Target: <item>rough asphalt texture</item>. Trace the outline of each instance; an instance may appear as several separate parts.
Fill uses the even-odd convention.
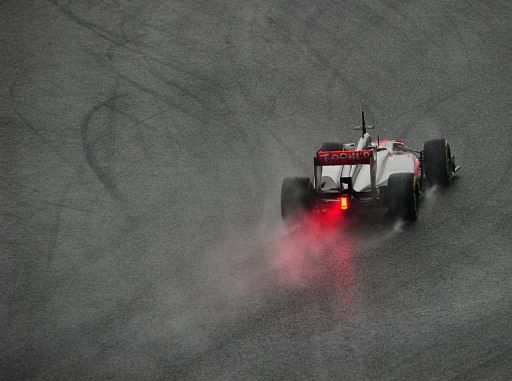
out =
[[[1,73],[0,78],[0,230],[0,379],[387,379],[494,380],[512,378],[512,204],[511,188],[512,142],[512,3],[503,0],[427,1],[368,0],[348,1],[110,0],[4,0],[0,2]],[[359,123],[359,99],[366,97],[367,119],[381,136],[400,136],[419,149],[427,138],[447,137],[462,169],[450,189],[429,191],[415,226],[394,226],[379,213],[355,217],[341,228],[329,249],[307,235],[290,237],[280,222],[279,195],[282,178],[291,175],[312,175],[312,156],[323,141],[354,141],[358,135],[349,128]]]

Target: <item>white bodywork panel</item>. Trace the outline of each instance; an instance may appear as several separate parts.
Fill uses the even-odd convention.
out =
[[[391,174],[403,172],[415,173],[416,159],[411,153],[393,153],[393,147],[394,141],[390,140],[382,144],[376,154],[376,188],[387,186],[388,179]],[[342,166],[324,166],[322,169],[322,190],[326,191],[331,190],[340,190],[340,177],[351,177],[354,192],[367,192],[371,191],[370,165],[344,165]],[[367,149],[371,144],[370,134],[367,134],[359,139],[355,149],[360,150]]]

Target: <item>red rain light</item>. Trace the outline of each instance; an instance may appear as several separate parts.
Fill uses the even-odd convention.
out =
[[[343,210],[348,210],[350,206],[350,199],[348,195],[342,195],[340,199],[340,209]]]

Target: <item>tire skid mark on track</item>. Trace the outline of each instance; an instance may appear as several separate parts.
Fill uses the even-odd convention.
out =
[[[423,102],[397,115],[390,117],[389,123],[392,123],[405,116],[411,114],[411,117],[420,117],[430,113],[443,104],[451,100],[460,96],[466,92],[471,90],[480,84],[478,80],[473,80],[462,84],[461,86],[453,87],[447,91],[432,96]],[[449,32],[456,37],[459,43],[460,49],[463,53],[466,64],[466,68],[473,72],[474,71],[472,63],[467,53],[466,45],[463,37],[458,25],[455,20],[455,17],[448,12],[448,6],[445,6],[445,12],[443,12],[443,17],[447,20],[446,25],[450,26]],[[402,134],[405,138],[414,127],[414,123],[412,128],[408,127],[402,131]]]
[[[471,56],[468,52],[469,52],[469,48],[465,37],[466,35],[464,30],[463,32],[457,17],[457,10],[450,6],[451,4],[447,3],[443,6],[445,10],[444,15],[448,22],[446,23],[452,26],[451,29],[452,34],[456,37],[459,47],[463,51],[466,64],[465,67],[469,68],[470,72],[475,73],[475,65]]]
[[[14,193],[10,193],[0,192],[0,194],[6,198],[12,200],[13,198],[17,199],[13,203],[21,203],[27,205],[40,205],[37,207],[42,208],[54,207],[72,210],[89,214],[95,214],[96,212],[90,209],[79,207],[72,205],[68,204],[64,204],[57,202],[53,202],[45,200],[39,199],[32,199],[27,197],[23,197],[19,195]]]
[[[287,153],[289,157],[294,158],[294,162],[299,163],[301,160],[293,150],[286,145],[281,137],[272,129],[267,127],[266,121],[272,118],[272,112],[267,110],[263,110],[261,105],[251,96],[249,88],[241,82],[239,76],[235,74],[233,77],[235,86],[230,87],[231,94],[236,95],[239,105],[243,103],[243,110],[239,111],[246,117],[238,116],[236,112],[232,110],[232,115],[246,135],[245,144],[251,154],[252,159],[251,174],[255,174],[254,179],[250,178],[249,180],[253,187],[258,187],[266,181],[261,167],[261,159],[265,162],[266,158],[258,159],[259,154],[256,147],[265,145],[265,141],[258,137],[261,135],[270,135]],[[241,29],[238,23],[234,21],[231,26],[229,32],[229,43],[237,47],[237,40],[245,31]],[[237,67],[236,55],[230,53],[229,58],[232,67]],[[264,200],[264,194],[259,192],[255,195],[262,205]],[[252,127],[250,128],[244,127],[246,119]],[[245,10],[244,13],[251,14],[252,8],[249,10]],[[252,131],[259,131],[257,135]],[[244,22],[242,27],[247,28]],[[252,27],[251,23],[248,27]]]
[[[159,63],[171,69],[193,77],[197,77],[204,81],[210,82],[210,79],[198,73],[191,72],[175,63],[169,61],[165,61],[158,57],[147,53],[141,53],[140,46],[137,45],[133,46],[133,41],[125,41],[123,35],[107,30],[96,24],[89,21],[84,18],[80,17],[74,13],[71,7],[71,1],[69,0],[67,5],[62,5],[59,0],[46,0],[57,7],[64,15],[77,24],[91,31],[100,37],[100,38],[112,43],[114,45],[136,54],[141,54],[149,60]]]
[[[137,38],[128,38],[128,31],[126,27],[127,23],[132,21],[132,18],[125,12],[123,12],[120,27],[121,34],[125,40],[133,44],[134,48],[145,64],[145,69],[156,78],[160,80],[171,89],[175,89],[179,92],[181,96],[175,96],[174,106],[177,107],[177,101],[182,97],[186,97],[198,106],[208,110],[208,105],[200,96],[181,84],[176,80],[172,80],[159,73],[156,69],[154,63],[150,63],[150,59],[147,54],[143,51],[142,42],[137,41]],[[201,113],[200,109],[194,109],[187,113],[190,115],[196,115]],[[165,99],[170,99],[170,95],[165,94]],[[163,93],[160,97],[161,99],[164,95]],[[182,105],[182,112],[184,108]]]
[[[99,25],[79,17],[73,12],[71,4],[72,2],[71,0],[67,0],[67,4],[65,6],[60,0],[45,0],[57,7],[58,10],[72,21],[77,24],[91,31],[97,35],[101,38],[106,40],[117,46],[133,52],[133,48],[128,45],[121,37],[121,36],[115,33],[104,28]]]
[[[53,259],[58,246],[59,237],[61,230],[61,226],[62,212],[64,208],[60,205],[65,205],[71,186],[69,183],[62,192],[58,206],[55,212],[55,221],[51,230],[50,234],[50,238],[48,243],[47,254],[47,262],[49,266]]]
[[[336,80],[340,80],[345,87],[353,94],[364,94],[363,90],[360,88],[351,80],[336,66],[332,65],[329,59],[313,46],[311,42],[301,40],[298,36],[295,36],[291,30],[284,25],[282,25],[273,18],[269,16],[267,16],[268,21],[286,38],[286,40],[291,42],[306,52],[321,69],[327,71]],[[374,108],[379,109],[379,103],[377,100],[373,100]]]
[[[267,127],[265,122],[272,118],[272,114],[269,115],[268,111],[261,105],[257,103],[255,99],[251,95],[247,86],[242,83],[236,75],[235,77],[236,84],[241,96],[244,100],[246,106],[249,110],[248,114],[253,125],[270,136],[277,142],[278,146],[282,147],[290,158],[293,158],[293,161],[297,163],[303,160],[295,151],[284,142],[283,138],[280,137],[277,132],[272,129]],[[234,67],[236,63],[233,56],[231,56],[231,63]],[[261,121],[257,118],[263,118],[266,120]],[[231,31],[232,36],[237,32]],[[255,168],[259,168],[259,164],[258,166]]]
[[[512,351],[512,347],[503,350],[496,354],[493,353],[491,356],[484,359],[476,364],[471,364],[469,368],[450,379],[450,381],[462,381],[482,379],[487,378],[487,369],[490,368],[494,370],[496,367],[496,365],[500,366],[507,363],[509,364],[509,369],[507,373],[512,372],[511,365]],[[504,372],[502,376],[507,376]]]
[[[468,20],[473,29],[474,33],[479,39],[488,49],[490,51],[498,51],[493,47],[497,46],[501,49],[508,51],[512,50],[512,45],[505,45],[501,43],[496,39],[491,39],[486,33],[490,30],[487,28],[482,28],[482,23],[475,23],[470,19]],[[477,14],[482,20],[486,20],[486,22],[495,22],[496,16],[502,16],[500,15],[496,15],[495,10],[499,8],[494,5],[497,1],[489,1],[482,3],[476,2],[481,6],[488,7],[485,11],[478,12],[474,1],[472,1],[465,4],[471,7],[472,12]],[[503,4],[499,0],[498,3]],[[509,7],[510,9],[510,4],[507,4]]]
[[[407,16],[403,14],[397,9],[388,4],[382,0],[375,2],[369,0],[365,0],[360,2],[365,9],[362,14],[367,14],[366,10],[370,10],[371,14],[376,18],[383,21],[388,26],[397,33],[401,41],[406,43],[407,47],[414,51],[417,47],[417,43],[411,38],[410,30],[402,26],[400,22],[407,22]]]
[[[143,50],[144,44],[138,42],[128,37],[124,28],[127,19],[123,19],[121,23],[121,37],[131,45],[130,47],[134,53],[144,61],[145,65],[145,70],[158,79],[170,89],[176,89],[183,95],[195,103],[183,103],[183,96],[169,94],[156,88],[151,88],[142,84],[135,79],[124,75],[116,69],[111,57],[104,59],[103,55],[90,50],[89,53],[94,56],[95,60],[115,73],[118,78],[130,84],[135,88],[148,93],[157,101],[171,105],[176,109],[198,121],[206,128],[210,119],[210,114],[216,111],[208,103],[208,99],[204,99],[177,82],[170,80],[156,69],[156,65],[161,65],[168,70],[170,63],[165,64],[160,60],[155,60],[147,52]],[[187,70],[186,78],[193,80],[195,84],[200,83],[201,92],[206,94],[211,93],[215,94],[215,99],[219,100],[229,115],[237,116],[236,114],[229,106],[223,93],[217,88],[220,86],[210,79],[205,79],[202,75],[197,76],[198,73]],[[255,147],[256,142],[251,142],[246,131],[242,128],[232,130],[238,134],[245,143],[249,153],[254,153],[247,156],[254,162],[255,169],[249,178],[252,184],[249,188],[256,189],[258,184],[263,183],[263,176],[256,163]],[[177,139],[173,139],[175,147],[183,148],[187,144],[180,144],[184,137],[180,137],[176,132]],[[173,76],[177,73],[184,74],[173,66]],[[167,110],[162,110],[162,116],[171,112]],[[261,193],[255,193],[254,198],[262,197]],[[228,115],[223,115],[224,118]]]
[[[220,84],[216,84],[211,80],[194,75],[195,73],[188,71],[187,74],[194,80],[199,80],[202,86],[206,86],[205,93],[210,94],[214,94],[216,99],[228,114],[222,117],[229,118],[239,127],[231,127],[229,123],[223,123],[224,127],[228,127],[230,131],[238,135],[242,143],[247,149],[248,161],[253,163],[252,170],[249,179],[253,189],[257,189],[258,185],[264,182],[264,177],[259,165],[257,151],[257,141],[250,137],[238,115],[230,106],[223,92],[220,88]],[[213,114],[214,121],[220,107],[213,108],[208,104],[208,100],[201,98],[189,90],[180,85],[175,81],[170,80],[158,72],[151,58],[143,49],[142,45],[138,47],[140,54],[147,66],[148,70],[154,77],[159,79],[170,88],[177,88],[203,107],[195,111],[187,110],[186,114],[199,119],[203,128],[207,128],[210,124],[211,115]],[[258,192],[252,195],[256,198],[261,198],[262,194]],[[156,63],[165,67],[169,66],[157,60]]]
[[[93,141],[90,135],[91,125],[92,122],[97,113],[103,109],[108,109],[108,106],[126,95],[125,94],[119,95],[114,89],[114,93],[105,100],[98,103],[86,114],[81,124],[80,129],[83,150],[87,162],[89,166],[95,174],[100,182],[111,196],[123,206],[127,205],[127,200],[120,190],[117,183],[114,179],[111,169],[106,169],[98,156],[96,142]],[[111,122],[109,128],[112,134],[115,127],[114,122]],[[113,146],[106,148],[112,150],[115,148]],[[108,144],[115,144],[115,142],[113,141]]]
[[[64,147],[57,147],[52,141],[48,139],[42,131],[38,128],[21,112],[17,106],[16,95],[16,89],[18,85],[19,80],[24,77],[28,69],[25,69],[14,79],[9,87],[9,91],[10,105],[12,110],[19,120],[40,139],[43,144],[50,148],[59,159],[64,163],[73,169],[76,167],[70,162],[69,158],[69,154]]]
[[[177,102],[181,97],[172,97],[169,94],[161,93],[156,90],[146,87],[135,80],[127,77],[119,72],[116,72],[120,77],[137,88],[149,93],[157,99],[164,101],[165,103],[169,103],[174,107],[184,113],[194,118],[200,118],[203,124],[207,123],[209,117],[209,113],[217,112],[208,105],[207,101],[177,82],[170,79],[159,73],[155,66],[155,63],[182,73],[182,70],[177,68],[169,62],[164,62],[156,59],[143,50],[144,45],[128,38],[124,27],[126,20],[121,23],[122,32],[121,33],[123,40],[128,41],[133,44],[132,51],[141,57],[145,63],[148,72],[172,89],[177,89],[180,93],[193,101],[199,108],[181,105]],[[213,92],[228,110],[231,114],[235,114],[228,106],[223,94],[216,89],[218,87],[209,79],[197,73],[188,70],[184,72],[194,80],[198,80],[207,86],[207,91],[203,91],[203,93]],[[234,131],[239,133],[241,138],[246,142],[246,146],[250,146],[249,140],[247,135],[243,129],[238,129]]]
[[[451,31],[456,35],[459,45],[463,47],[464,56],[466,63],[466,67],[468,67],[472,73],[475,73],[475,65],[471,56],[468,52],[470,51],[465,38],[466,34],[462,30],[457,18],[457,9],[450,9],[449,5],[445,5],[445,16],[448,20],[450,25],[452,26]],[[473,145],[468,144],[469,136],[466,134],[464,134],[462,144],[458,144],[459,147],[464,146],[464,151],[458,157],[467,157],[467,150]],[[469,81],[468,87],[472,83],[476,86],[466,89],[471,90],[477,88],[479,80]],[[439,105],[435,106],[438,107]]]
[[[251,94],[251,89],[240,80],[239,76],[235,75],[234,78],[236,85],[231,91],[237,94],[237,96],[243,99],[244,105],[247,110],[245,113],[249,118],[251,123],[259,131],[263,132],[274,139],[278,146],[282,148],[287,153],[287,157],[292,158],[293,163],[300,163],[304,161],[302,157],[299,157],[296,151],[289,147],[274,129],[267,127],[267,121],[272,119],[273,115],[273,109],[269,110],[264,104],[259,103],[257,99]],[[230,28],[231,44],[237,46],[237,40],[245,31],[240,28],[236,23]],[[238,63],[234,55],[229,55],[232,67],[237,67]],[[254,13],[252,8],[243,12],[249,14]],[[259,163],[254,163],[253,168],[259,169]],[[252,26],[247,27],[245,22],[242,28],[251,28]],[[273,22],[273,20],[267,15],[267,20]],[[286,72],[278,72],[282,75],[286,75]],[[286,40],[292,42],[291,38]],[[275,104],[275,100],[270,101]],[[258,24],[257,29],[261,28]],[[246,33],[253,33],[251,31]]]
[[[408,115],[410,119],[415,119],[431,113],[442,105],[464,94],[464,93],[473,89],[479,84],[475,81],[456,88],[453,88],[440,95],[435,95],[411,108],[394,116],[390,116],[390,121],[386,124],[392,124],[398,120]],[[406,138],[414,128],[414,124],[410,123],[401,133],[400,137]],[[412,124],[412,127],[408,126]]]

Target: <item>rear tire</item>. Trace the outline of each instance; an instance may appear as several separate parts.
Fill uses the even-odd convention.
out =
[[[452,162],[450,146],[445,139],[433,139],[435,140],[430,140],[424,143],[424,170],[426,179],[430,185],[436,185],[447,186],[450,184],[450,180],[452,173]]]
[[[314,192],[311,180],[306,177],[290,177],[284,179],[281,191],[281,211],[282,217],[285,222],[291,222],[295,221],[299,218],[306,212],[312,210],[314,201]]]
[[[388,210],[391,217],[403,219],[409,221],[416,221],[418,213],[419,190],[416,178],[413,173],[396,173],[391,175],[388,180],[388,186],[387,190],[388,198]]]

